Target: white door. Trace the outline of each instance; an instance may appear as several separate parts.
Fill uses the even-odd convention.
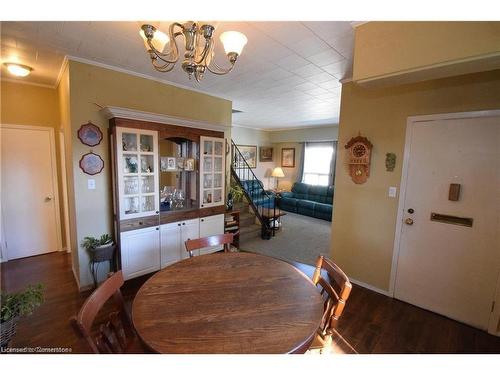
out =
[[[4,226],[6,249],[5,257],[7,260],[43,254],[60,250],[60,232],[58,206],[57,181],[54,138],[53,129],[40,127],[1,125],[1,183],[2,219]]]
[[[182,225],[179,221],[174,223],[165,224],[160,226],[160,230],[161,238],[160,236],[161,252],[161,268],[163,268],[182,259],[181,236],[180,237],[181,230],[180,226]]]
[[[408,125],[407,148],[409,155],[406,169],[406,193],[401,199],[402,218],[399,253],[395,283],[395,297],[402,300],[482,329],[487,330],[495,294],[495,290],[500,269],[500,217],[500,117],[463,118],[413,122]],[[472,227],[431,220],[432,213],[473,219]],[[449,188],[451,183],[460,184],[461,189],[458,201],[449,200]]]
[[[188,258],[189,255],[185,247],[185,241],[192,239],[196,239],[199,238],[200,230],[199,219],[191,219],[193,220],[188,220],[181,223],[181,242],[180,246],[181,250],[181,255],[182,259]],[[198,255],[199,251],[197,250],[192,252],[194,255]]]
[[[223,234],[224,232],[224,214],[215,215],[206,217],[200,219],[200,238],[206,237],[214,235]],[[211,253],[222,250],[222,246],[207,247],[209,248],[200,249],[200,255]]]
[[[121,262],[125,280],[156,271],[160,269],[160,242],[159,227],[150,227],[121,233]]]

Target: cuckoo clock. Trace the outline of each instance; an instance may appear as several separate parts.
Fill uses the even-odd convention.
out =
[[[359,184],[365,183],[370,173],[370,162],[372,146],[371,142],[365,137],[359,135],[353,138],[344,146],[348,151],[348,155],[347,162],[349,166],[349,172],[354,183]]]

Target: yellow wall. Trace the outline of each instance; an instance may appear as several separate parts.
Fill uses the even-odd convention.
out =
[[[400,186],[403,153],[405,138],[406,121],[408,116],[493,109],[500,109],[500,70],[479,73],[390,88],[368,89],[352,83],[344,84],[342,90],[341,110],[339,132],[338,155],[336,167],[336,186],[334,198],[334,211],[332,227],[332,257],[345,271],[352,278],[387,291],[389,286],[398,201],[387,196],[389,186]],[[343,147],[351,137],[356,136],[360,132],[374,144],[370,176],[365,184],[357,185],[352,182],[346,171],[346,153]],[[385,155],[389,151],[397,154],[395,172],[386,172],[385,167]]]
[[[396,74],[410,73],[417,70],[435,67],[436,71],[432,73],[429,71],[425,74],[434,74],[434,78],[456,75],[500,68],[500,22],[369,22],[356,28],[355,35],[355,46],[353,70],[353,81],[370,80]],[[455,63],[459,61],[465,62],[461,64],[453,64],[448,70],[441,67],[437,69],[439,65]],[[415,80],[422,80],[426,77],[415,73]],[[472,62],[466,60],[478,60]]]
[[[5,124],[12,124],[50,127],[54,129],[56,161],[58,178],[58,186],[60,201],[60,208],[62,243],[63,247],[67,246],[65,237],[63,207],[62,200],[62,187],[59,133],[60,127],[60,121],[58,107],[58,97],[55,89],[27,84],[17,83],[6,81],[1,81],[1,122]]]
[[[72,137],[72,158],[74,193],[74,202],[76,218],[76,240],[79,245],[85,236],[96,236],[105,233],[113,234],[112,194],[108,125],[108,121],[100,112],[100,106],[114,106],[208,122],[215,125],[220,125],[222,131],[231,124],[232,103],[226,100],[131,75],[78,62],[69,61],[70,108]],[[104,134],[103,143],[91,149],[103,158],[105,167],[102,173],[91,177],[83,173],[79,167],[79,160],[83,154],[89,152],[90,147],[84,145],[78,140],[76,132],[78,128],[89,120],[100,127]],[[90,284],[91,280],[87,265],[88,257],[84,249],[79,248],[80,282],[82,288]],[[90,177],[96,180],[96,190],[87,190],[87,181]],[[227,129],[226,134],[231,135]]]

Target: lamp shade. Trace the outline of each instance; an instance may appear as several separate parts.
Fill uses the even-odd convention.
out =
[[[272,177],[276,177],[280,178],[285,177],[284,173],[281,167],[277,167],[275,168],[274,168],[271,174]]]
[[[220,39],[224,47],[226,54],[233,53],[240,55],[242,51],[248,40],[245,35],[239,32],[233,31],[227,31],[220,34]]]
[[[169,38],[167,34],[164,33],[159,30],[156,30],[152,39],[152,43],[156,50],[163,52],[165,45],[169,42]],[[141,29],[139,32],[141,37],[143,38],[146,49],[149,50],[150,48],[147,42],[147,38],[145,35],[144,31]]]

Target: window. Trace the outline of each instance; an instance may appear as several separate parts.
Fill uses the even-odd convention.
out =
[[[306,143],[304,150],[304,165],[302,182],[313,185],[328,186],[330,182],[330,177],[332,165],[332,161],[334,160],[334,146],[333,142],[320,142],[316,143]]]

